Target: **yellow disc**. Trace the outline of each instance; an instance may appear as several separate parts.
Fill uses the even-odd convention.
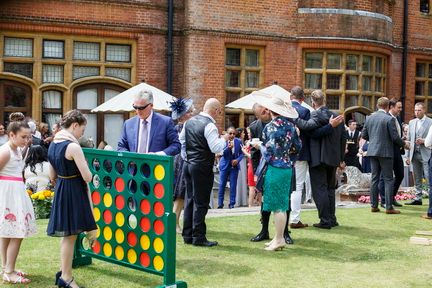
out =
[[[124,251],[122,247],[121,246],[117,246],[115,249],[115,256],[117,260],[122,260],[124,257]]]
[[[129,263],[134,264],[137,260],[137,256],[136,252],[132,249],[130,249],[129,251],[128,249],[127,256]]]
[[[107,228],[106,226],[103,230],[103,234],[104,238],[108,241],[111,240],[113,235],[112,230],[111,228],[107,226]]]
[[[109,243],[105,243],[103,247],[103,251],[105,255],[105,256],[110,257],[112,254],[112,248],[110,244]]]
[[[150,246],[150,240],[148,236],[147,235],[143,235],[140,239],[140,243],[143,250],[148,250]]]
[[[125,217],[124,217],[123,213],[119,212],[117,214],[116,212],[115,220],[116,224],[120,227],[122,227],[124,225],[125,221]]]
[[[122,244],[124,242],[125,238],[124,232],[120,229],[117,229],[115,232],[115,239],[118,244]]]
[[[94,207],[93,212],[96,223],[97,222],[99,221],[101,216],[101,213],[99,209],[100,208]]]
[[[154,175],[156,179],[156,180],[161,181],[165,176],[165,170],[163,166],[159,164],[157,165],[156,166],[154,170]]]
[[[161,253],[164,249],[164,244],[161,238],[155,238],[154,242],[153,243],[153,248],[156,252],[157,253]]]
[[[103,202],[106,207],[111,207],[111,206],[113,202],[112,196],[108,193],[105,193],[103,197]]]
[[[155,256],[153,260],[153,264],[154,268],[158,271],[161,271],[162,270],[164,266],[164,262],[161,256]]]
[[[100,229],[98,224],[97,227],[96,238],[99,238],[100,234]]]

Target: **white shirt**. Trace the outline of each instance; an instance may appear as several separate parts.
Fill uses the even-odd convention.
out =
[[[419,130],[423,124],[426,118],[426,115],[424,115],[423,118],[419,119],[417,119],[415,128],[415,132],[418,133]]]
[[[398,121],[396,116],[395,116],[390,112],[389,111],[390,116],[392,116],[395,120],[395,122],[396,128],[398,132],[398,136],[401,136],[401,128]]]
[[[431,149],[432,147],[432,126],[431,126],[425,139],[424,145],[426,145],[424,146]]]
[[[138,150],[139,152],[142,141],[141,142],[142,137],[141,133],[140,133],[142,125],[143,125],[143,121],[146,120],[147,122],[147,145],[146,149],[147,153],[148,151],[150,140],[151,123],[153,114],[153,110],[152,110],[149,116],[145,119],[140,119],[140,124],[138,132],[139,134],[137,152]]]
[[[208,114],[204,112],[200,112],[200,116],[201,115],[208,118],[212,121],[205,126],[204,135],[210,148],[211,152],[216,154],[222,152],[226,145],[226,140],[219,137],[219,133],[217,128],[215,124],[215,120]],[[181,157],[186,160],[186,149],[185,128],[185,124],[179,136],[179,138],[181,145]]]

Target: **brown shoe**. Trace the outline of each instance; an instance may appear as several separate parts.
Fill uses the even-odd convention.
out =
[[[376,212],[380,212],[380,209],[378,208],[371,208],[371,212],[375,213]]]
[[[425,219],[432,220],[432,217],[427,215],[422,215],[421,217]]]
[[[390,210],[386,210],[386,212],[384,213],[389,214],[398,214],[402,213],[398,210],[394,209]]]
[[[300,221],[297,223],[291,223],[290,226],[292,229],[300,228],[304,228],[308,227],[308,224],[304,224]]]

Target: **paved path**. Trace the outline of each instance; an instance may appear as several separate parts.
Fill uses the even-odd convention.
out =
[[[253,215],[257,215],[260,211],[260,207],[256,206],[257,207],[238,207],[231,209],[209,209],[207,217],[217,217],[234,216]],[[337,208],[350,208],[369,207],[371,204],[366,204],[354,202],[342,202],[337,202]],[[316,210],[316,206],[313,204],[302,204],[302,210]]]

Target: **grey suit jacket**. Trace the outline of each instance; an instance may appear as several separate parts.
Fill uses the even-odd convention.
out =
[[[367,117],[364,126],[362,133],[362,138],[369,141],[369,144],[367,154],[369,156],[373,156],[387,158],[393,158],[394,143],[401,147],[404,147],[404,142],[398,134],[396,127],[395,119],[386,113],[382,111],[377,111]]]
[[[411,161],[414,153],[414,147],[416,134],[415,132],[416,128],[416,124],[419,119],[416,118],[409,121],[409,127],[408,134],[409,132],[408,138],[410,142],[411,148],[409,151],[409,158]],[[432,119],[426,116],[426,118],[423,124],[420,129],[419,134],[420,138],[425,139],[432,124]],[[422,156],[423,161],[428,161],[431,155],[431,151],[430,149],[425,147],[423,143],[420,146],[420,152]]]

